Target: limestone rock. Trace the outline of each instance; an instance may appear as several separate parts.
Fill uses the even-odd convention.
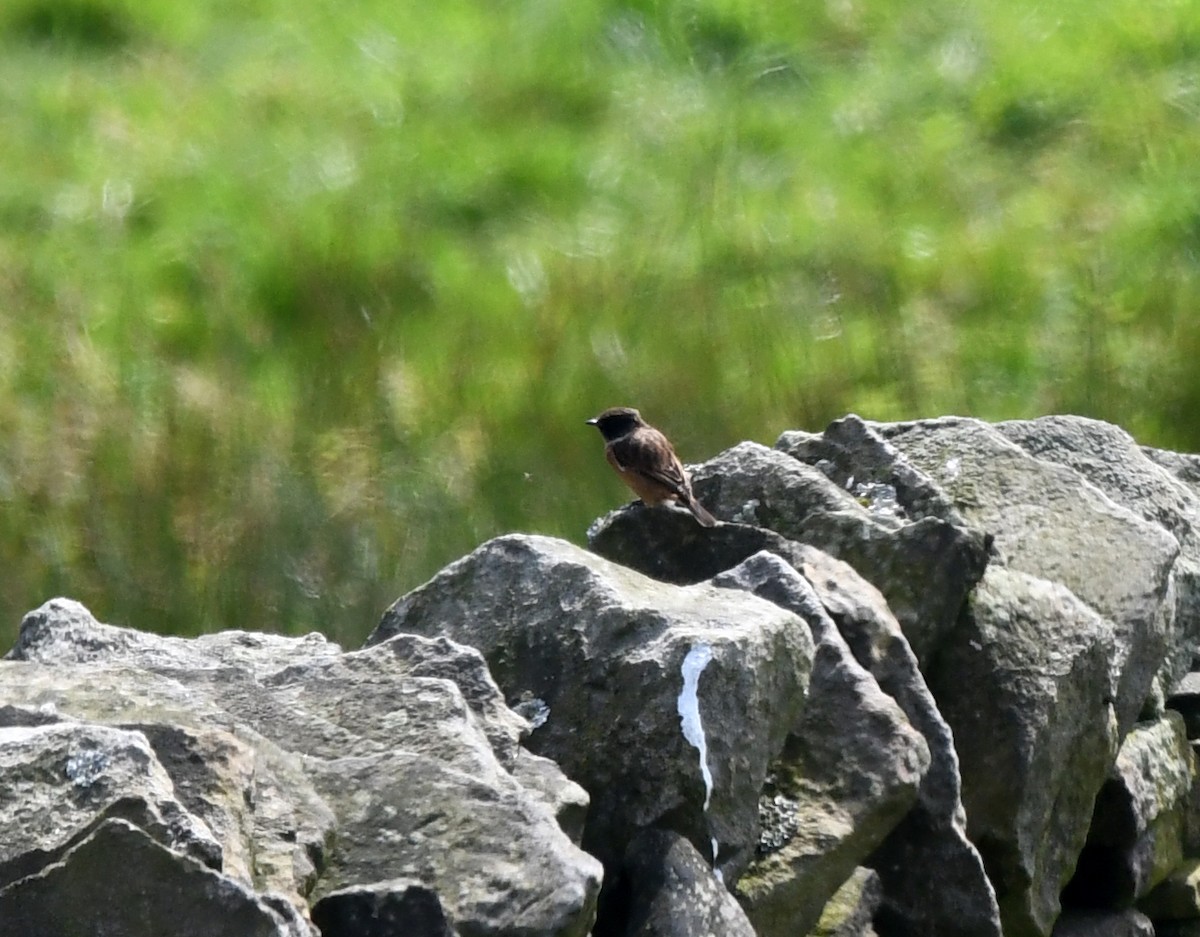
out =
[[[870,860],[885,880],[884,914],[893,934],[976,937],[1000,933],[996,899],[977,850],[967,838],[960,794],[959,770],[953,737],[927,686],[916,656],[881,594],[848,565],[806,544],[796,543],[771,530],[727,522],[710,531],[699,528],[685,512],[650,512],[634,507],[612,513],[591,530],[592,547],[612,558],[667,581],[686,582],[702,572],[729,568],[763,550],[781,558],[805,576],[857,658],[925,738],[933,763],[921,784],[918,801]],[[819,905],[855,862],[866,861],[866,856],[841,854],[820,888],[806,887],[809,910]],[[792,570],[775,568],[751,591],[786,604]],[[928,868],[940,868],[939,888],[930,893]],[[840,842],[845,834],[829,834],[829,843]],[[773,595],[769,581],[773,575],[780,580]],[[786,796],[772,788],[772,797]]]
[[[1172,633],[1168,635],[1168,652],[1159,676],[1164,690],[1169,692],[1191,665],[1192,653],[1200,638],[1200,491],[1182,482],[1146,454],[1125,431],[1111,424],[1078,416],[1057,415],[1032,420],[997,423],[996,429],[1036,457],[1071,467],[1114,501],[1174,536],[1181,548],[1172,572],[1176,601]]]
[[[968,522],[993,534],[995,546],[1010,569],[1063,585],[1114,625],[1114,667],[1117,673],[1116,710],[1122,733],[1132,726],[1151,691],[1153,679],[1166,660],[1175,627],[1172,570],[1179,552],[1179,543],[1170,533],[1119,505],[1070,467],[1032,455],[989,424],[963,417],[942,419],[879,426],[884,437],[943,489]]]
[[[624,878],[629,895],[628,923],[624,933],[625,937],[756,937],[755,932],[741,907],[715,875],[708,863],[687,840],[675,833],[652,829],[640,832],[629,845],[622,865]]]
[[[0,889],[0,917],[6,933],[28,937],[50,937],[78,933],[103,934],[107,937],[143,937],[152,933],[182,937],[315,937],[315,933],[287,902],[270,900],[186,855],[163,845],[140,827],[119,818],[108,817],[58,859],[31,875]]]
[[[767,770],[803,707],[812,657],[812,638],[806,625],[793,614],[755,597],[707,585],[679,587],[655,581],[564,542],[543,537],[510,535],[488,542],[394,604],[368,642],[380,642],[398,631],[445,636],[480,649],[510,701],[527,696],[543,701],[549,716],[526,743],[535,753],[554,759],[592,798],[583,845],[611,867],[618,866],[629,840],[642,829],[657,825],[682,834],[711,860],[715,839],[717,863],[731,881],[748,862],[758,840],[757,801]],[[685,686],[684,663],[692,652],[712,655],[697,677],[697,712],[706,740],[706,766],[711,774],[711,796],[706,787],[700,754],[681,730],[681,699]]]
[[[106,727],[65,723],[34,727],[0,728],[0,886],[8,884],[60,859],[64,853],[86,837],[103,821],[114,816],[134,822],[163,845],[220,871],[222,860],[221,848],[207,826],[184,809],[175,796],[172,783],[143,734]]]
[[[1186,738],[1182,717],[1170,711],[1155,721],[1139,723],[1122,742],[1118,756],[1097,798],[1094,819],[1068,895],[1074,901],[1103,906],[1122,907],[1145,895],[1182,862],[1188,806],[1195,777],[1193,754]]]
[[[696,468],[692,477],[697,496],[724,516],[774,531],[788,539],[807,543],[847,562],[884,594],[920,659],[928,655],[953,625],[967,592],[979,578],[988,559],[985,534],[932,516],[909,518],[898,504],[895,510],[873,510],[868,498],[859,500],[820,471],[780,451],[744,442]],[[793,448],[786,433],[776,445],[781,449]]]
[[[1200,920],[1200,859],[1193,858],[1185,861],[1177,867],[1162,881],[1138,902],[1138,909],[1155,921],[1172,920]]]
[[[309,768],[317,788],[338,815],[338,841],[313,896],[319,904],[332,893],[340,895],[336,903],[345,902],[346,889],[391,881],[420,882],[436,894],[447,919],[457,932],[484,935],[544,934],[559,937],[584,937],[590,931],[601,875],[599,862],[579,852],[558,828],[545,806],[529,796],[514,779],[498,772],[483,776],[453,768],[440,759],[409,750],[311,762]]]
[[[996,565],[988,570],[953,641],[946,643],[930,687],[953,731],[961,766],[968,834],[981,853],[998,897],[1005,937],[1045,937],[1059,914],[1059,894],[1069,879],[1088,832],[1094,800],[1117,750],[1117,726],[1112,704],[1112,626],[1063,587]]]
[[[968,838],[961,794],[960,767],[954,737],[929,688],[905,636],[880,593],[845,564],[811,547],[799,545],[792,560],[813,588],[854,655],[905,714],[911,725],[922,734],[931,754],[931,764],[920,785],[917,802],[866,861],[880,876],[883,895],[878,917],[888,934],[916,937],[999,937],[1001,929],[997,900],[978,851]],[[938,888],[930,890],[928,869],[938,869]]]
[[[340,647],[320,634],[312,633],[298,638],[264,633],[229,630],[187,638],[165,636],[99,623],[85,606],[71,599],[55,598],[27,614],[21,624],[18,640],[5,659],[38,662],[57,666],[103,661],[136,660],[139,666],[161,672],[238,668],[256,674],[276,672],[298,658],[332,657],[341,653]]]
[[[809,623],[816,645],[808,703],[799,721],[792,727],[783,751],[773,764],[769,794],[772,805],[786,804],[792,830],[786,837],[771,830],[769,848],[763,848],[737,884],[737,891],[760,937],[775,937],[804,932],[815,926],[823,908],[860,861],[872,852],[914,804],[921,780],[929,765],[929,751],[923,737],[912,728],[900,707],[880,689],[874,678],[857,662],[809,583],[778,556],[762,553],[712,581],[719,586],[748,590],[792,611]]]
[[[843,884],[823,910],[817,925],[810,933],[809,937],[876,937],[872,922],[882,900],[882,888],[877,873],[868,868],[858,867]]]
[[[0,666],[5,715],[16,726],[7,732],[119,731],[98,726],[36,726],[50,719],[108,724],[144,740],[189,812],[211,827],[214,861],[238,887],[264,890],[266,900],[303,920],[310,900],[341,895],[325,908],[338,921],[371,907],[385,917],[414,898],[412,883],[435,894],[450,927],[478,934],[586,935],[594,918],[602,869],[560,830],[554,814],[577,815],[587,797],[555,767],[519,748],[529,723],[508,708],[478,652],[449,641],[408,636],[348,655],[326,641],[226,633],[192,641],[137,633],[96,623],[79,604],[57,600],[28,615],[17,649]],[[17,861],[45,866],[44,857],[24,851]],[[535,786],[528,788],[507,768],[518,765]],[[403,890],[392,896],[385,882],[395,879]]]

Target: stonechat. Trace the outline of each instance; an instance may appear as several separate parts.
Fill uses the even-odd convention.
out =
[[[688,475],[666,436],[644,420],[635,408],[618,407],[608,409],[586,423],[597,427],[606,442],[605,453],[608,461],[627,485],[647,505],[653,506],[668,501],[676,501],[684,505],[703,527],[713,527],[717,522],[694,497]]]

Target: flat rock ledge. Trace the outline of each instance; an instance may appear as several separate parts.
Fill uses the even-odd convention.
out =
[[[515,534],[486,542],[389,607],[363,648],[346,651],[326,639],[228,631],[182,640],[99,623],[78,601],[56,598],[25,616],[17,643],[0,662],[0,933],[50,937],[73,933],[225,937],[786,937],[1047,937],[1200,933],[1200,548],[1200,457],[1138,447],[1119,427],[1068,415],[994,425],[961,417],[882,425],[847,416],[818,434],[789,430],[771,447],[745,442],[692,469],[696,495],[722,523],[706,530],[682,509],[629,505],[592,524],[587,549],[555,538]]]

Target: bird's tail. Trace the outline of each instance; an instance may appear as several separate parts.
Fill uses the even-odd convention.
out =
[[[717,522],[715,518],[696,500],[694,496],[686,498],[685,504],[689,510],[703,527],[710,528],[716,526]]]

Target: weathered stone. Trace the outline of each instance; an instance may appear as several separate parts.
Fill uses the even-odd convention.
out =
[[[1116,710],[1122,733],[1132,727],[1166,658],[1173,630],[1172,570],[1180,548],[1174,536],[1117,504],[1070,467],[1032,456],[988,424],[963,417],[878,426],[881,434],[940,486],[969,523],[993,533],[995,545],[1009,569],[1063,585],[1115,625]]]
[[[308,767],[322,796],[330,803],[339,819],[337,845],[314,893],[317,900],[370,882],[420,882],[436,893],[448,921],[456,931],[473,935],[543,934],[558,937],[584,937],[591,929],[601,877],[600,863],[578,850],[558,828],[548,810],[502,771],[481,777],[419,752],[399,751],[311,762]]]
[[[1124,907],[1145,895],[1182,862],[1187,808],[1195,775],[1192,752],[1185,735],[1182,717],[1170,711],[1157,721],[1139,724],[1123,740],[1115,763],[1097,797],[1092,825],[1073,880],[1065,898],[1095,906]]]
[[[98,661],[55,667],[27,662],[0,662],[0,685],[13,704],[0,713],[0,724],[29,725],[22,713],[36,713],[38,718],[114,725],[143,733],[189,812],[203,819],[219,840],[224,871],[244,883],[288,897],[298,907],[303,907],[335,825],[333,815],[313,790],[296,758],[232,717],[194,687],[127,663]]]
[[[144,937],[155,933],[183,937],[315,937],[315,933],[287,902],[273,902],[188,856],[164,846],[144,830],[125,820],[111,817],[104,820],[54,862],[0,890],[0,917],[5,933],[27,937],[59,937],[64,934],[103,934],[107,937]]]
[[[715,875],[709,864],[686,839],[672,832],[652,829],[640,832],[630,843],[622,864],[623,883],[628,895],[628,914],[624,937],[756,937],[755,932],[741,907]]]
[[[885,595],[920,659],[930,653],[953,625],[965,596],[988,562],[985,534],[928,515],[913,521],[903,516],[871,510],[820,471],[780,451],[745,442],[694,468],[693,481],[697,496],[721,515],[775,531],[787,539],[808,543],[846,561]],[[593,538],[592,547],[611,556],[616,555]],[[778,445],[788,446],[786,433]],[[637,562],[637,568],[656,574]],[[701,542],[720,538],[700,538]]]
[[[995,565],[988,570],[953,641],[946,643],[930,686],[953,732],[960,761],[968,834],[980,852],[995,887],[1006,937],[1045,937],[1059,913],[1059,894],[1070,876],[1087,835],[1094,800],[1117,750],[1117,728],[1112,706],[1111,675],[1112,627],[1064,587]]]
[[[1028,421],[1001,422],[995,428],[1035,457],[1071,467],[1114,501],[1148,521],[1161,527],[1178,541],[1181,550],[1172,570],[1176,601],[1172,632],[1168,636],[1168,651],[1158,677],[1164,690],[1169,692],[1191,665],[1192,653],[1200,638],[1200,495],[1147,456],[1127,432],[1112,424],[1077,416],[1054,415]]]
[[[820,470],[843,489],[856,491],[856,499],[872,507],[876,513],[895,513],[900,519],[933,517],[959,527],[969,525],[944,491],[924,472],[908,461],[900,451],[885,439],[874,425],[853,414],[831,422],[820,435],[792,429],[781,434],[774,447]],[[890,509],[879,496],[880,488],[894,492],[894,504]]]
[[[917,659],[880,593],[846,564],[810,546],[791,541],[768,529],[730,523],[704,531],[684,512],[651,513],[631,507],[608,516],[591,530],[591,544],[606,555],[660,578],[675,582],[688,581],[699,570],[706,572],[732,566],[748,554],[767,551],[785,559],[808,578],[857,657],[924,736],[933,756],[933,766],[922,783],[919,801],[870,861],[885,879],[884,913],[894,934],[979,937],[1000,932],[996,900],[979,855],[966,836],[959,786],[958,762],[952,735],[922,677]],[[941,868],[941,887],[931,894],[925,869]]]
[[[1155,921],[1200,919],[1200,859],[1193,858],[1185,861],[1180,865],[1138,902],[1138,909]]]
[[[929,765],[929,751],[923,737],[911,727],[899,706],[881,690],[872,676],[857,662],[811,585],[781,558],[764,552],[712,580],[717,585],[749,591],[790,610],[809,623],[816,645],[808,703],[799,721],[791,729],[784,750],[772,766],[771,802],[786,802],[795,829],[790,836],[778,838],[760,853],[737,884],[737,891],[760,937],[803,933],[815,925],[824,906],[861,860],[876,848],[914,804],[920,782]]]
[[[765,528],[735,522],[723,522],[714,528],[703,528],[685,511],[652,511],[635,503],[612,512],[590,525],[588,545],[596,553],[616,563],[636,570],[659,581],[681,585],[693,585],[734,567],[759,551],[787,552],[790,542],[785,537]]]
[[[925,681],[914,654],[881,594],[845,564],[811,547],[799,545],[791,560],[812,586],[860,664],[867,669],[925,739],[931,754],[931,765],[921,783],[917,802],[867,861],[882,879],[883,899],[878,918],[889,935],[919,937],[999,937],[1001,928],[996,897],[978,852],[967,836],[961,793],[959,762],[952,733]],[[928,869],[938,869],[938,887],[930,892]]]
[[[23,660],[58,666],[103,661],[136,660],[140,667],[166,673],[176,670],[192,671],[204,669],[239,668],[257,675],[275,672],[298,658],[332,657],[341,653],[341,648],[319,633],[311,633],[299,638],[265,633],[228,630],[191,638],[172,637],[99,623],[81,603],[65,598],[54,598],[27,614],[22,621],[18,641],[5,657],[9,660]]]
[[[858,867],[842,885],[823,910],[817,925],[810,933],[810,937],[875,937],[872,921],[881,903],[883,894],[877,873],[870,868]]]
[[[218,870],[222,863],[222,849],[207,826],[184,809],[177,799],[170,780],[143,734],[105,727],[65,723],[34,727],[0,728],[0,886],[37,872],[91,834],[101,822],[115,816],[135,823],[162,844]]]
[[[529,737],[529,748],[559,763],[593,798],[583,843],[610,866],[617,866],[629,840],[640,829],[658,825],[681,833],[708,855],[715,837],[719,865],[731,881],[747,863],[757,842],[757,798],[768,768],[803,706],[812,656],[811,634],[803,621],[767,601],[707,585],[677,587],[652,580],[562,541],[532,536],[509,536],[490,541],[393,605],[370,640],[371,644],[401,631],[447,636],[482,650],[496,679],[511,700],[527,695],[545,702],[549,718]],[[698,679],[698,714],[707,738],[707,765],[712,777],[711,800],[707,794],[698,753],[680,730],[680,699],[685,683],[683,666],[688,653],[708,648],[712,659]]]
[[[601,874],[599,863],[579,850],[555,823],[555,812],[577,820],[587,796],[556,767],[519,749],[529,723],[507,708],[478,651],[448,641],[409,636],[346,655],[322,640],[289,639],[233,634],[190,642],[137,634],[95,623],[79,604],[57,600],[28,616],[17,660],[0,663],[0,678],[13,720],[30,721],[34,715],[110,722],[144,731],[189,808],[214,826],[229,875],[249,886],[278,892],[305,914],[309,897],[368,888],[384,916],[405,903],[407,892],[388,896],[386,880],[402,873],[436,891],[452,929],[462,922],[475,933],[585,934],[592,923]],[[497,866],[491,847],[506,841],[508,862]],[[443,822],[446,843],[428,835]],[[534,782],[528,790],[505,765]],[[404,764],[413,768],[411,779],[396,774]],[[375,817],[373,828],[361,828],[363,815]],[[470,823],[489,823],[486,837]]]

